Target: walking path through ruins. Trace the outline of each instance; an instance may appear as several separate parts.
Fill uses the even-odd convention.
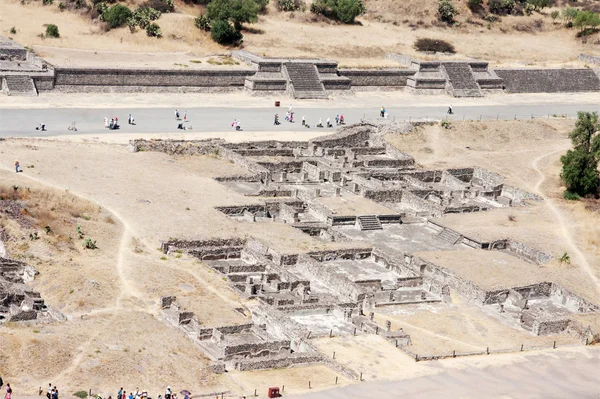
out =
[[[114,108],[85,109],[79,108],[63,108],[61,109],[0,109],[0,137],[44,137],[61,135],[110,133],[131,134],[184,132],[178,129],[173,108],[134,108],[130,109]],[[314,127],[321,118],[324,125],[328,117],[334,123],[335,114],[343,114],[347,124],[357,123],[362,119],[377,120],[380,108],[371,106],[360,108],[323,108],[314,106],[293,108],[295,115],[295,123],[288,123],[283,120],[288,109],[285,105],[281,108],[251,108],[243,107],[237,108],[215,107],[180,109],[182,115],[186,110],[189,122],[184,124],[192,129],[186,132],[232,132],[231,122],[235,119],[240,121],[242,129],[251,132],[302,131],[313,134],[315,128],[324,133],[335,129],[319,129]],[[454,106],[454,115],[446,115],[447,105],[410,107],[394,106],[387,108],[389,116],[387,121],[410,120],[438,120],[446,118],[450,120],[506,120],[573,116],[579,111],[600,111],[598,104],[574,104],[565,102],[538,105],[532,104],[512,104],[477,106]],[[110,118],[118,116],[121,128],[115,132],[104,128],[104,117]],[[134,114],[136,125],[132,126],[127,124],[128,113]],[[282,124],[274,127],[273,118],[275,113],[279,114]],[[300,124],[303,115],[311,127],[310,132]],[[41,123],[45,123],[47,131],[43,132],[34,129]],[[72,122],[76,122],[77,132],[67,130]]]

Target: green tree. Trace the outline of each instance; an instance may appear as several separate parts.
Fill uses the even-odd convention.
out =
[[[344,23],[349,24],[354,22],[355,18],[365,12],[365,6],[362,0],[337,0],[335,7],[335,11],[337,18]]]
[[[230,22],[225,20],[216,20],[212,22],[210,32],[211,32],[211,36],[215,42],[224,45],[232,44],[236,44],[243,38],[242,34],[238,31],[234,29]]]
[[[580,10],[570,7],[564,9],[562,13],[562,17],[566,24],[572,24],[573,21],[577,16]]]
[[[454,18],[458,13],[453,4],[450,0],[440,0],[438,5],[438,9],[439,19],[442,21],[450,24],[454,22]]]
[[[600,16],[594,12],[588,11],[579,11],[573,22],[573,25],[579,28],[581,33],[585,33],[589,29],[594,29],[600,26]]]
[[[102,17],[104,21],[106,21],[109,29],[114,29],[122,26],[127,23],[128,19],[132,17],[132,12],[129,8],[125,6],[120,4],[116,4],[108,9],[108,10],[102,13]]]
[[[212,21],[228,21],[234,24],[235,30],[239,32],[242,27],[242,23],[252,23],[257,21],[258,17],[259,5],[253,0],[212,0],[208,5],[206,11],[207,17]],[[221,25],[220,29],[226,26]]]
[[[561,177],[565,183],[568,191],[582,196],[588,194],[596,194],[599,186],[599,181],[598,164],[600,160],[600,136],[597,132],[600,127],[598,120],[598,114],[595,112],[579,112],[575,128],[569,135],[574,147],[561,157],[562,168]]]

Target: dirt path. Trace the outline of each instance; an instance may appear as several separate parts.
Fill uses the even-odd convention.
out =
[[[540,175],[540,179],[533,188],[538,194],[543,196],[545,205],[551,210],[559,224],[564,239],[571,252],[575,254],[577,258],[577,263],[585,273],[589,275],[597,290],[600,294],[600,281],[594,272],[582,251],[578,247],[573,238],[576,227],[573,222],[566,217],[550,197],[545,195],[544,194],[540,187],[547,178],[543,171],[539,168],[538,163],[542,160],[559,152],[564,152],[564,149],[560,149],[552,152],[541,155],[531,162],[531,167]]]

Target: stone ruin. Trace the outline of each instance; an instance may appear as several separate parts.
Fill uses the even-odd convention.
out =
[[[434,219],[449,213],[482,212],[510,206],[527,206],[528,201],[541,201],[540,197],[504,183],[502,176],[478,167],[431,170],[418,168],[412,157],[384,143],[377,125],[359,124],[342,129],[339,133],[303,142],[268,141],[241,143],[207,142],[193,144],[198,153],[215,152],[252,172],[248,175],[216,177],[217,181],[245,195],[262,198],[259,203],[217,207],[218,211],[246,223],[285,223],[323,241],[342,241],[351,246],[344,249],[302,253],[283,253],[253,237],[166,241],[161,245],[164,253],[188,253],[221,274],[238,296],[259,301],[260,307],[252,312],[252,323],[240,326],[205,326],[169,299],[162,302],[165,318],[182,330],[222,369],[243,370],[287,366],[300,363],[322,362],[337,370],[350,374],[332,359],[323,359],[309,341],[315,337],[367,334],[378,334],[405,351],[412,339],[401,330],[391,331],[389,322],[383,327],[366,315],[381,307],[400,307],[410,304],[431,304],[451,302],[451,291],[459,294],[508,325],[539,335],[566,333],[582,339],[591,331],[574,320],[573,315],[600,311],[599,307],[554,282],[539,280],[538,274],[532,274],[528,284],[521,284],[520,273],[552,261],[551,255],[510,238],[502,237],[487,241],[453,230]],[[470,265],[492,264],[497,256],[506,264],[507,279],[501,286],[491,286],[464,273],[449,260]],[[189,143],[154,140],[150,146],[155,150],[166,150],[177,153]],[[148,148],[149,143],[138,141],[130,148]]]
[[[18,261],[5,258],[0,258],[0,323],[9,322],[16,322],[37,320],[38,321],[51,320],[64,318],[61,314],[51,309],[47,306],[39,293],[31,290],[26,284],[34,279],[37,272],[33,267]]]
[[[0,36],[0,84],[2,93],[9,95],[17,95],[34,96],[38,94],[38,90],[44,90],[53,87],[54,73],[53,67],[30,51],[10,39]]]

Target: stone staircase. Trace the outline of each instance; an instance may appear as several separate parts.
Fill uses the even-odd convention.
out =
[[[357,227],[361,230],[383,230],[382,226],[377,216],[375,215],[364,215],[357,217]]]
[[[17,95],[24,96],[36,96],[38,94],[33,81],[29,76],[17,75],[6,75],[4,78],[3,86],[8,94],[13,96]]]
[[[483,94],[473,75],[471,67],[468,63],[458,62],[453,62],[451,63],[443,63],[442,65],[448,77],[448,86],[447,91],[455,97],[483,97]]]
[[[438,238],[439,238],[454,245],[455,244],[463,237],[460,234],[455,231],[445,228],[438,234]]]
[[[326,99],[327,95],[323,85],[320,80],[316,66],[311,63],[294,62],[284,63],[292,88],[292,93],[294,98],[303,99]]]

